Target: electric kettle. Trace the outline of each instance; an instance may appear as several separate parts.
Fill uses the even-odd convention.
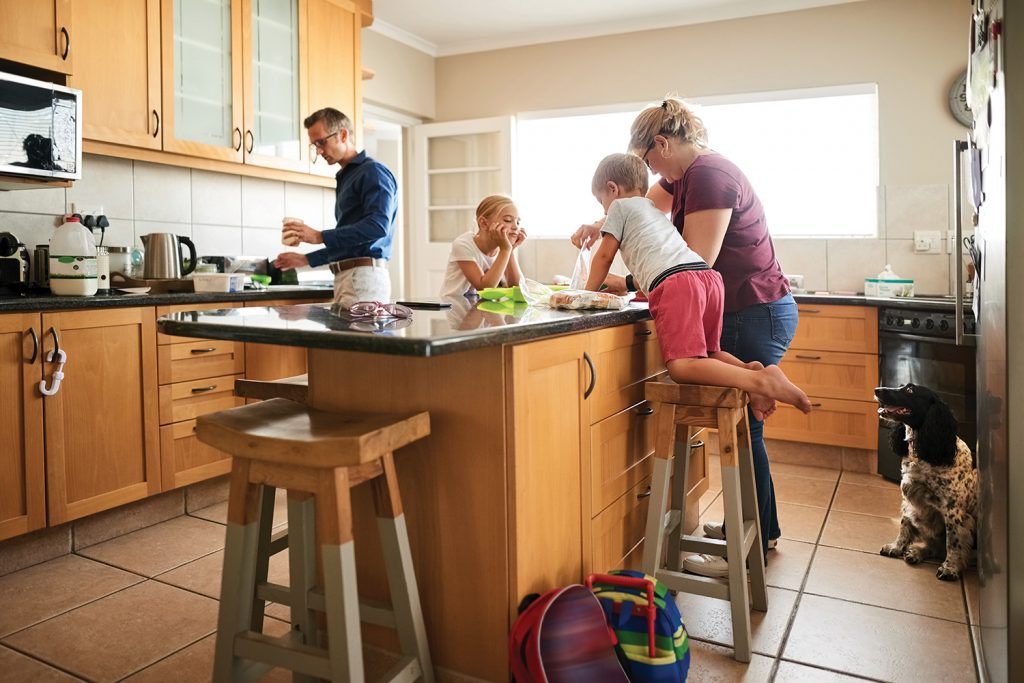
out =
[[[177,279],[189,274],[194,270],[197,264],[197,254],[194,244],[189,238],[168,233],[152,233],[140,236],[146,252],[143,275],[144,279]],[[188,266],[185,265],[185,260],[181,252],[181,245],[187,246],[189,251]]]

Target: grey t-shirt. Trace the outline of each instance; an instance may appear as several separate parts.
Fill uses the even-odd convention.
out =
[[[693,263],[703,263],[703,259],[688,246],[670,220],[645,197],[640,196],[617,199],[611,205],[601,231],[612,236],[620,242],[620,251],[623,261],[633,275],[637,285],[647,292],[656,277],[671,267]]]

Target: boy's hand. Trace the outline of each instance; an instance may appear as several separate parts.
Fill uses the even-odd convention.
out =
[[[615,295],[624,296],[627,294],[627,288],[625,278],[619,275],[609,273],[604,280],[605,291]]]

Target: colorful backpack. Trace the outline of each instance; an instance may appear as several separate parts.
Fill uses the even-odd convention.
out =
[[[509,659],[514,681],[518,683],[591,683],[599,681],[610,683],[629,683],[616,654],[614,636],[610,630],[598,600],[588,588],[577,584],[552,590],[539,597],[535,594],[526,597],[519,607],[520,614],[513,626],[509,642]]]
[[[618,643],[616,648],[631,683],[680,683],[686,680],[691,660],[687,633],[679,611],[664,585],[651,576],[633,570],[617,570],[607,574],[594,574],[587,578],[586,585],[591,588],[601,604],[608,623],[615,632]]]

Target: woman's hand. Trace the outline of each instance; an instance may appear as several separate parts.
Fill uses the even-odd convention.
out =
[[[570,239],[571,243],[579,249],[581,249],[592,246],[600,237],[600,230],[604,223],[603,218],[593,223],[581,225],[573,234]]]

